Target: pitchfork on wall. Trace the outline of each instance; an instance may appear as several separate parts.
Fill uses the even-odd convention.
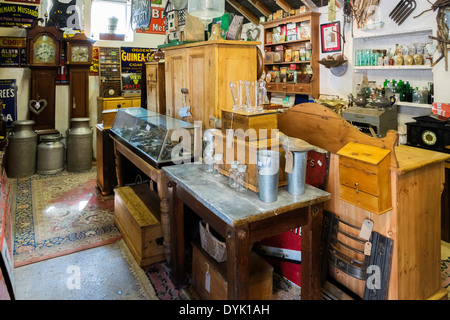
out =
[[[416,9],[417,5],[415,0],[401,0],[397,5],[392,11],[389,16],[395,22],[399,25],[401,25],[415,9]]]

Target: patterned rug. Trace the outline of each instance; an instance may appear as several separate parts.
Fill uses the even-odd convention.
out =
[[[121,239],[121,234],[114,224],[113,218],[114,210],[114,196],[102,197],[96,186],[96,173],[95,165],[91,171],[83,173],[70,173],[66,171],[55,175],[34,175],[29,178],[16,179],[16,190],[14,234],[14,253],[15,267],[17,267],[98,246],[111,243]]]

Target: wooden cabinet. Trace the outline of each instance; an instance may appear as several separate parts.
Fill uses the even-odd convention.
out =
[[[280,79],[275,82],[276,77],[272,77],[272,82],[268,82],[266,87],[269,93],[272,92],[290,94],[307,94],[317,99],[320,91],[320,72],[318,63],[320,46],[319,39],[319,19],[320,13],[312,12],[274,20],[263,23],[264,29],[264,44],[265,58],[264,63],[266,72],[271,73],[270,71],[281,74],[284,68],[288,73],[292,72],[296,72],[296,81],[294,76],[292,81]],[[312,79],[305,74],[312,72]],[[297,32],[292,33],[294,29],[289,29],[292,25]],[[279,37],[280,32],[286,35]]]
[[[209,123],[211,117],[221,118],[221,110],[231,110],[233,105],[230,88],[229,81],[245,80],[256,81],[257,69],[257,42],[223,40],[198,42],[180,46],[166,47],[165,50],[166,115],[180,119],[179,108],[190,106],[191,117],[184,120],[194,121],[202,121],[203,128],[214,127]]]
[[[161,114],[166,114],[165,82],[165,77],[164,62],[150,62],[146,64],[146,81],[147,103],[147,109]]]
[[[362,144],[351,142],[338,151],[339,162],[340,195],[342,200],[346,201],[375,214],[382,214],[392,209],[390,177],[390,160],[388,156],[390,154],[390,150]]]
[[[117,180],[116,175],[114,159],[114,147],[112,138],[109,135],[109,129],[105,129],[102,124],[96,124],[96,156],[97,178],[97,185],[103,195],[108,195],[112,193],[113,189],[117,184]]]
[[[132,97],[128,98],[120,97],[107,98],[97,97],[97,118],[100,123],[104,120],[104,115],[105,117],[104,111],[108,111],[107,116],[113,120],[115,116],[114,112],[117,112],[117,109],[124,108],[137,107],[141,107],[141,101],[140,97]],[[109,126],[105,124],[105,128],[110,128],[112,123],[111,121],[108,121]]]

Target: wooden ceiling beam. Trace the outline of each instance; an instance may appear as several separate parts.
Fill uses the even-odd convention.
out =
[[[311,0],[302,0],[302,2],[311,10],[309,11],[316,12],[319,10],[319,9],[315,3]]]
[[[246,18],[253,23],[258,26],[259,24],[259,19],[255,16],[246,8],[241,5],[235,0],[227,0],[228,3],[232,6]]]
[[[292,9],[294,9],[284,0],[275,0],[276,4],[286,12],[288,12]]]
[[[258,10],[266,17],[273,13],[263,4],[258,0],[248,0],[248,2],[252,5]]]

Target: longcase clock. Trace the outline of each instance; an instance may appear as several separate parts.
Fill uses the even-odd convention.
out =
[[[27,31],[27,53],[28,65],[31,71],[31,94],[30,99],[35,102],[33,112],[30,112],[30,118],[35,121],[35,129],[51,132],[55,130],[55,98],[57,70],[60,65],[60,58],[63,36],[63,32],[55,26],[48,26],[47,13],[45,19],[41,18],[37,19]],[[39,23],[43,23],[42,27]]]
[[[92,61],[92,46],[93,40],[87,38],[84,33],[78,33],[75,35],[65,39],[66,47],[66,62],[69,72],[70,94],[69,93],[70,118],[79,117],[89,117],[89,78],[90,68]]]

